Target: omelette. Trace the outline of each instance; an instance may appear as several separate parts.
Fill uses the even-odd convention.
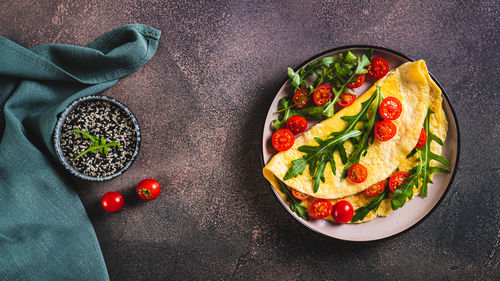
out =
[[[318,123],[296,139],[291,149],[277,153],[263,169],[264,175],[285,201],[286,195],[280,190],[279,181],[285,183],[288,187],[309,195],[309,199],[300,203],[308,209],[314,199],[319,198],[328,199],[333,204],[341,200],[349,201],[355,210],[368,204],[374,197],[368,197],[363,191],[372,185],[387,178],[397,169],[407,172],[419,163],[418,154],[406,158],[416,145],[429,108],[434,112],[430,117],[430,131],[442,140],[446,139],[447,121],[442,106],[442,98],[440,90],[428,73],[426,65],[423,60],[413,62],[408,62],[389,72],[386,76],[379,80],[350,106],[344,108],[331,117]],[[387,141],[382,141],[375,139],[368,147],[366,153],[358,162],[367,168],[368,174],[366,180],[361,183],[355,183],[349,180],[341,178],[344,167],[338,152],[334,153],[336,173],[332,172],[331,164],[327,165],[324,172],[325,181],[320,183],[317,192],[313,191],[314,181],[307,168],[302,174],[284,181],[285,174],[292,165],[292,161],[303,157],[304,153],[297,149],[302,145],[317,145],[315,138],[325,139],[333,132],[342,131],[348,124],[341,117],[354,115],[362,109],[362,104],[374,94],[376,87],[380,87],[382,98],[395,97],[402,103],[402,111],[400,117],[392,122],[397,126],[396,136]],[[393,192],[388,198],[383,200],[376,212],[372,211],[360,222],[370,221],[378,216],[386,216],[392,211],[391,202]],[[431,142],[431,151],[437,155],[441,155],[441,146]],[[351,142],[345,142],[344,147],[348,155],[354,150]],[[419,193],[419,187],[414,187],[414,196]],[[433,159],[431,166],[438,165]],[[330,214],[326,219],[333,220]]]

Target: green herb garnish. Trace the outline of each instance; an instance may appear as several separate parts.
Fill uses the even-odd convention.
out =
[[[81,131],[77,129],[75,129],[71,131],[77,135],[77,136],[81,135],[86,139],[90,140],[91,142],[90,146],[85,150],[81,152],[78,156],[74,158],[71,162],[73,162],[90,152],[96,154],[99,152],[107,156],[109,154],[109,150],[107,150],[111,147],[118,147],[119,151],[121,149],[120,145],[115,141],[107,142],[103,136],[101,136],[100,140],[98,137],[92,136],[89,132],[85,131]]]
[[[367,101],[363,102],[361,111],[355,115],[342,117],[342,119],[348,122],[347,128],[339,132],[333,132],[327,139],[313,138],[319,146],[309,146],[305,145],[298,148],[299,151],[306,153],[303,157],[292,161],[292,165],[288,170],[283,179],[287,180],[301,175],[309,164],[309,171],[314,181],[314,192],[318,192],[320,181],[325,183],[324,170],[329,162],[334,176],[336,172],[336,167],[334,157],[334,152],[338,151],[344,163],[350,161],[353,165],[357,160],[359,163],[359,157],[368,145],[368,135],[370,135],[373,127],[374,116],[378,110],[378,106],[381,96],[379,86],[371,97]],[[343,144],[349,139],[355,148],[356,155],[351,154],[349,161]],[[355,129],[356,125],[360,121],[367,124],[363,127],[364,131]],[[376,100],[375,107],[371,107],[372,109],[370,120],[367,116],[368,110],[375,99]],[[361,140],[352,141],[352,139],[364,134]],[[343,169],[347,170],[348,166]]]
[[[370,211],[372,211],[376,212],[378,209],[383,200],[387,199],[389,197],[389,193],[390,189],[386,184],[384,191],[373,199],[366,205],[355,210],[355,214],[351,220],[351,222],[355,222],[363,220]]]
[[[442,167],[434,167],[430,166],[430,161],[434,160],[447,166],[451,164],[442,156],[436,154],[430,151],[431,142],[434,141],[443,146],[443,141],[431,132],[430,131],[430,115],[434,113],[430,108],[424,121],[424,129],[428,135],[427,140],[423,147],[416,150],[419,156],[419,164],[409,172],[410,176],[403,184],[396,189],[395,194],[391,202],[392,208],[395,210],[401,207],[405,204],[407,199],[411,199],[413,196],[413,187],[419,187],[418,179],[422,177],[422,185],[420,190],[420,194],[425,197],[427,196],[428,184],[433,182],[430,178],[431,174],[436,173],[450,173],[449,169]]]
[[[286,196],[286,200],[290,205],[290,209],[301,217],[306,220],[309,220],[306,207],[304,207],[301,203],[302,201],[297,199],[292,195],[290,190],[288,189],[286,185],[277,178],[276,179],[280,186],[281,190]]]
[[[281,129],[289,118],[295,115],[299,115],[307,118],[319,120],[328,118],[334,116],[334,106],[337,102],[341,93],[346,92],[355,93],[346,86],[352,82],[357,74],[366,73],[365,67],[370,64],[370,60],[365,54],[360,58],[349,51],[344,54],[339,54],[337,58],[331,57],[325,57],[319,60],[312,62],[305,67],[300,69],[296,74],[292,68],[287,69],[288,76],[295,91],[302,88],[310,90],[308,96],[312,94],[317,87],[326,82],[331,83],[335,96],[333,100],[320,107],[314,106],[302,109],[297,109],[291,101],[291,97],[285,97],[280,100],[278,111],[282,114],[279,119],[272,122],[276,129]],[[312,75],[316,78],[310,85],[306,85],[306,78]],[[371,55],[369,50],[368,55]]]

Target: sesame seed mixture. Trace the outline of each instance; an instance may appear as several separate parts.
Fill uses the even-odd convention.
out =
[[[107,101],[90,100],[79,105],[69,114],[62,127],[60,142],[62,150],[66,158],[73,167],[80,172],[86,175],[94,177],[105,177],[119,172],[131,159],[135,150],[137,138],[133,121],[123,110],[114,104]],[[109,153],[107,156],[98,152],[97,154],[90,152],[73,162],[71,162],[78,154],[86,150],[92,142],[81,135],[78,136],[72,132],[73,128],[82,131],[87,131],[92,135],[98,138],[105,137],[106,142],[116,141],[120,145],[121,150],[116,147],[109,147]]]

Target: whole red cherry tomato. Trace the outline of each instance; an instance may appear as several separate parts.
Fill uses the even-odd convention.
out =
[[[142,200],[146,200],[148,201],[157,198],[160,193],[160,186],[158,182],[156,180],[152,179],[144,179],[137,185],[136,190],[136,191],[138,195]]]
[[[121,210],[123,208],[124,204],[124,199],[123,197],[120,193],[112,191],[105,194],[104,194],[101,200],[101,204],[104,209],[109,212],[117,212]]]
[[[338,223],[345,223],[351,220],[354,214],[354,209],[351,203],[345,200],[341,200],[334,204],[332,210],[332,216],[334,220]]]

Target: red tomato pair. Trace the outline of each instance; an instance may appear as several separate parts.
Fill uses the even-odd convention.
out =
[[[391,120],[398,119],[402,112],[402,104],[397,98],[393,97],[386,97],[381,103],[379,107],[379,114],[384,120],[377,123],[375,127],[375,137],[381,141],[387,141],[394,137],[397,131],[395,124]]]
[[[304,117],[296,115],[289,118],[286,123],[285,129],[280,129],[274,132],[273,136],[271,141],[274,148],[279,151],[285,151],[289,149],[293,146],[295,138],[293,134],[298,134],[303,132],[307,129],[307,125],[308,125],[307,121]]]
[[[310,106],[314,102],[318,106],[322,106],[334,98],[334,94],[333,90],[330,84],[324,84],[317,87],[313,93],[312,98],[309,95],[309,91],[305,89],[300,89],[295,92],[291,100],[298,109],[302,109]]]
[[[345,223],[351,220],[354,214],[354,209],[351,203],[345,200],[338,201],[333,207],[331,203],[328,199],[316,199],[312,204],[310,208],[310,212],[311,216],[318,219],[322,219],[326,217],[331,214],[334,220],[339,223]]]
[[[136,192],[141,199],[149,201],[157,198],[160,193],[160,186],[158,182],[153,179],[145,179],[138,184],[136,188]],[[124,198],[120,193],[113,191],[104,194],[101,200],[101,204],[104,209],[109,212],[118,212],[123,208],[124,204]]]

